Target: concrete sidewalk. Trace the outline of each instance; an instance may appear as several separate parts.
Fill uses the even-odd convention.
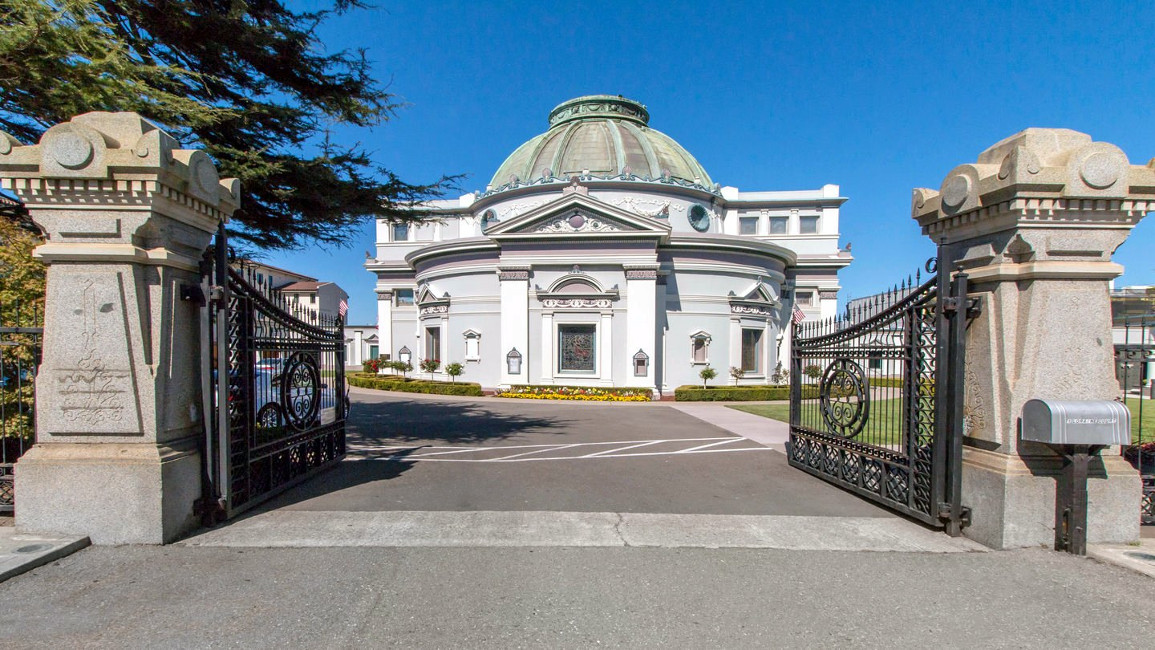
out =
[[[695,402],[667,403],[669,407],[778,451],[785,453],[785,445],[789,438],[789,427],[787,423],[730,408],[724,403]],[[742,402],[742,404],[755,404],[763,402]]]
[[[1,582],[66,556],[89,545],[89,539],[85,537],[26,534],[18,534],[9,517],[4,521],[0,521],[0,582]]]

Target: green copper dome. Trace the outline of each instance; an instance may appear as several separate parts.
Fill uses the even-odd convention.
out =
[[[557,106],[549,114],[549,130],[520,146],[501,165],[490,184],[492,191],[505,186],[526,184],[550,178],[566,178],[588,172],[589,176],[605,178],[632,176],[645,180],[667,179],[674,182],[712,188],[710,177],[692,155],[669,136],[648,127],[649,113],[641,103],[618,96],[592,95],[572,99]]]

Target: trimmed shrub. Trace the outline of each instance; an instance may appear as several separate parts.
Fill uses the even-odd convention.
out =
[[[362,373],[351,373],[347,378],[348,383],[354,387],[401,392],[466,396],[482,396],[481,384],[464,382],[460,383],[451,383],[402,378],[387,377]]]
[[[685,385],[675,389],[675,401],[781,401],[790,399],[790,385],[723,386],[709,387],[704,389],[700,386],[694,385]],[[818,396],[818,387],[811,386],[802,386],[802,398],[813,398]]]

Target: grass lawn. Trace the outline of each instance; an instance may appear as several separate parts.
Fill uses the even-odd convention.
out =
[[[871,419],[866,430],[855,438],[861,442],[876,444],[894,436],[886,433],[901,431],[901,400],[882,400],[871,403]],[[1140,417],[1140,400],[1136,398],[1127,398],[1127,405],[1132,414],[1132,439],[1135,444],[1140,443],[1140,432],[1145,443],[1155,441],[1155,400],[1146,399],[1142,405],[1142,417]],[[782,404],[755,404],[749,405],[739,404],[727,405],[730,408],[789,423],[789,404]],[[817,402],[808,400],[807,405],[813,404],[817,409]],[[896,440],[892,440],[888,444],[895,444]]]
[[[1140,417],[1140,400],[1136,398],[1126,398],[1127,405],[1132,415],[1132,441],[1137,445],[1140,441],[1140,432],[1143,443],[1155,441],[1155,400],[1149,399],[1143,400],[1142,409],[1142,417]],[[787,411],[787,422],[789,416]]]

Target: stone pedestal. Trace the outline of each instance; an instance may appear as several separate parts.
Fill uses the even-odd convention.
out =
[[[927,236],[944,245],[946,261],[969,275],[971,294],[982,298],[982,313],[968,326],[965,377],[965,444],[962,479],[963,503],[972,509],[973,523],[963,533],[991,547],[1004,548],[1054,544],[1055,482],[1061,466],[1059,457],[1046,446],[1019,441],[1018,429],[1022,406],[1029,399],[1111,400],[1121,397],[1114,373],[1108,281],[1123,273],[1110,257],[1135,225],[1155,204],[1155,168],[1130,165],[1125,154],[1113,145],[1095,142],[1086,134],[1060,129],[1029,129],[1001,141],[981,154],[976,163],[956,167],[945,179],[940,190],[915,189],[912,212]],[[1116,447],[1095,458],[1090,469],[1088,542],[1118,542],[1138,539],[1140,482],[1136,471],[1120,458]]]
[[[174,139],[140,116],[132,113],[90,113],[50,128],[35,146],[7,146],[0,151],[0,183],[23,200],[48,241],[34,253],[49,265],[42,361],[37,379],[37,443],[16,465],[18,529],[84,535],[97,544],[166,543],[196,525],[192,504],[201,494],[201,446],[205,433],[200,370],[201,312],[195,289],[199,287],[199,262],[217,227],[238,205],[239,183],[220,179],[212,161],[201,151],[178,149]]]

